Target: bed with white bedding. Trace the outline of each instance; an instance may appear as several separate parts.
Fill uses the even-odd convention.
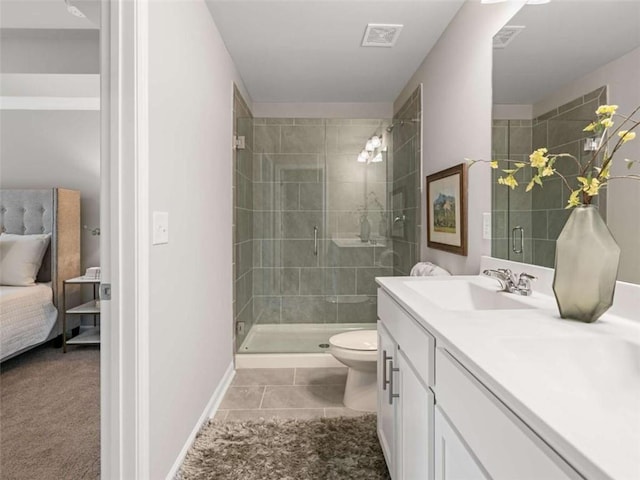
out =
[[[47,340],[56,323],[58,312],[53,303],[53,290],[50,282],[46,283],[40,283],[30,287],[0,286],[0,358],[9,357],[34,345],[40,344]]]
[[[80,192],[71,190],[55,188],[54,189],[24,190],[0,189],[0,228],[4,243],[0,261],[5,268],[13,248],[23,248],[38,236],[47,238],[47,245],[43,255],[39,256],[40,263],[33,267],[32,274],[29,286],[18,286],[21,282],[7,281],[7,277],[14,277],[23,273],[4,268],[0,272],[0,361],[6,360],[20,353],[62,335],[62,312],[58,310],[63,304],[63,281],[80,275]],[[68,300],[74,304],[79,304],[80,291],[72,288],[67,294]],[[73,329],[79,325],[79,318],[70,318],[66,328]]]

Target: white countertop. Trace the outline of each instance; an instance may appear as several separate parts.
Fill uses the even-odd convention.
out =
[[[640,323],[608,314],[591,324],[561,319],[553,297],[536,292],[530,297],[518,297],[539,307],[531,310],[497,310],[454,311],[439,309],[406,283],[468,279],[481,285],[498,285],[495,280],[479,276],[455,277],[385,277],[377,279],[378,284],[431,333],[436,337],[438,346],[445,348],[577,470],[589,479],[607,478],[625,480],[640,480]]]

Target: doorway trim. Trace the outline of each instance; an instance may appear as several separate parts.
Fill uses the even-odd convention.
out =
[[[111,299],[101,302],[105,320],[101,328],[101,478],[134,478],[144,480],[149,479],[149,291],[148,287],[150,238],[149,213],[148,97],[148,0],[133,2],[110,0],[101,3],[101,226],[102,282],[111,284]]]

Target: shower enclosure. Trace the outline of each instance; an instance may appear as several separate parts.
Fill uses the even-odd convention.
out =
[[[500,169],[492,171],[492,256],[515,261],[539,265],[552,268],[555,262],[555,243],[570,213],[566,207],[570,191],[563,186],[562,179],[557,176],[545,180],[543,189],[537,187],[527,193],[524,187],[531,179],[531,170],[523,169],[516,178],[521,186],[513,190],[497,184],[497,178],[503,174],[502,168],[514,168],[505,162],[500,162]],[[553,153],[570,153],[583,162],[588,160],[593,152],[584,146],[589,134],[582,129],[592,121],[594,113],[598,106],[606,103],[606,87],[601,87],[566,104],[558,106],[534,119],[494,119],[492,126],[492,159],[499,160],[526,161],[533,150],[544,147]],[[574,162],[562,159],[555,164],[556,170],[573,184],[579,172]],[[594,198],[594,204],[599,206],[601,215],[606,219],[606,192]]]
[[[276,118],[254,118],[236,91],[234,135],[244,140],[244,147],[236,150],[234,176],[234,257],[235,287],[234,296],[235,344],[237,353],[310,353],[327,351],[329,337],[336,333],[356,329],[375,329],[377,314],[375,277],[392,275],[398,272],[398,254],[393,251],[394,229],[397,240],[404,239],[406,231],[415,229],[408,219],[412,215],[399,204],[392,208],[394,139],[398,131],[392,132],[390,119]],[[394,222],[393,214],[404,219]]]

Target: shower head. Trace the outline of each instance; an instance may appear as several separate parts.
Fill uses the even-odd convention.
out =
[[[402,119],[392,122],[386,129],[387,133],[391,133],[396,126],[404,126],[405,123],[417,123],[421,120],[419,119]]]

